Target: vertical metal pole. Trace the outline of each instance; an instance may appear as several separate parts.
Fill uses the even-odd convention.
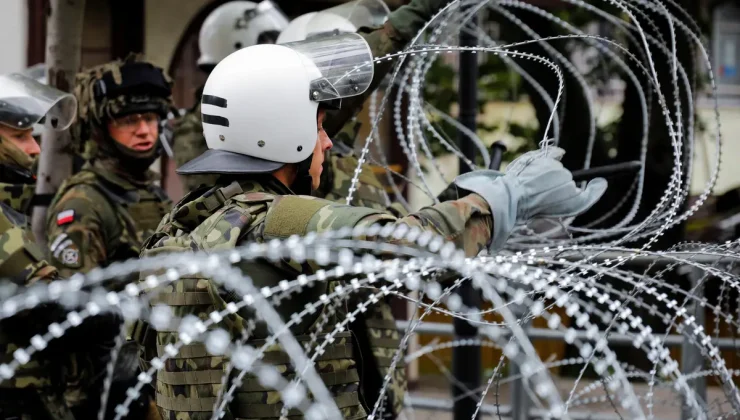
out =
[[[524,378],[520,377],[510,381],[511,391],[511,416],[512,420],[528,420],[530,403],[529,396],[525,387]],[[510,363],[509,372],[509,376],[513,377],[521,374],[520,366],[515,363]],[[512,309],[517,317],[523,317],[526,312],[523,308],[512,308]],[[524,325],[525,329],[530,325]]]
[[[460,385],[453,384],[452,393],[454,402],[453,413],[454,420],[471,420],[475,412],[477,403],[481,397],[480,392],[475,392],[465,398],[461,397],[471,390],[477,390],[481,383],[481,351],[480,346],[462,346],[453,348],[452,372]],[[477,102],[477,80],[478,70],[477,55],[467,52],[461,52],[459,56],[459,121],[467,128],[475,132],[478,111]],[[481,308],[481,298],[479,293],[468,280],[458,291],[465,306],[469,308]],[[454,322],[455,340],[468,339],[475,339],[478,335],[478,328],[462,320],[455,318]],[[459,146],[462,153],[472,161],[477,153],[473,142],[462,133],[459,133]],[[460,46],[477,46],[477,37],[470,31],[460,30]],[[467,165],[461,159],[460,166],[460,173],[467,172]],[[477,17],[473,17],[468,24],[472,26],[477,24]]]
[[[683,333],[684,337],[681,349],[681,370],[683,374],[690,374],[704,369],[704,358],[699,348],[688,340],[687,335],[694,333],[687,328]],[[689,281],[689,288],[694,290],[694,294],[700,298],[704,296],[704,285],[697,287],[697,281],[700,281],[702,273],[700,270],[692,267],[685,267],[687,272],[686,276]],[[703,376],[687,381],[689,388],[694,391],[700,402],[706,402],[706,377]],[[705,326],[705,308],[692,300],[686,307],[688,315],[694,315],[696,324],[703,327]],[[696,414],[686,406],[685,401],[680,415],[682,420],[687,420],[695,418]]]

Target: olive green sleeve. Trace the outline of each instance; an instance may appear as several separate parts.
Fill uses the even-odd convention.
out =
[[[386,211],[342,205],[319,199],[299,196],[276,196],[265,221],[264,236],[266,240],[276,238],[283,239],[293,235],[304,235],[310,232],[318,232],[335,231],[343,228],[368,227],[375,225],[386,225],[404,226],[439,235],[445,240],[453,243],[469,257],[475,256],[490,244],[494,221],[488,203],[478,194],[471,194],[463,198],[434,205],[398,219]],[[387,242],[403,245],[416,246],[404,239],[391,239],[365,235],[357,239],[375,242]]]
[[[491,241],[494,221],[488,204],[482,197],[476,194],[472,194],[457,200],[444,202],[424,208],[407,216],[398,219],[380,215],[372,215],[362,219],[356,226],[368,227],[375,224],[385,225],[394,224],[398,226],[404,225],[441,236],[445,241],[454,243],[458,249],[462,249],[467,257],[474,257],[487,248]],[[370,241],[385,241],[402,245],[415,245],[403,239],[399,240],[395,239],[387,240],[379,237],[368,236],[361,238]]]

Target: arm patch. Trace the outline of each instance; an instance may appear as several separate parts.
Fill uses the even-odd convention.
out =
[[[277,196],[273,201],[266,217],[265,223],[264,236],[271,238],[287,238],[292,235],[305,235],[308,231],[308,226],[311,219],[321,208],[331,205],[332,203],[325,200],[299,196]]]
[[[282,239],[294,235],[304,236],[309,232],[322,232],[339,229],[345,227],[353,227],[363,219],[371,215],[385,213],[381,211],[368,208],[342,205],[326,200],[301,196],[279,196],[274,200],[266,217],[264,234],[265,238],[275,238]]]

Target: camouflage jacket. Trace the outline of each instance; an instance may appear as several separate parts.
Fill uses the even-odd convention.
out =
[[[205,192],[198,191],[185,197],[161,223],[157,233],[146,242],[143,256],[176,251],[187,252],[194,250],[215,251],[231,248],[249,242],[261,243],[291,236],[355,226],[369,226],[375,224],[403,224],[439,234],[466,250],[469,255],[475,255],[489,243],[492,224],[490,209],[481,197],[473,194],[461,200],[436,205],[401,219],[379,210],[347,206],[312,197],[296,196],[272,177],[262,177],[240,182],[223,183]],[[227,362],[224,358],[209,356],[201,344],[186,345],[175,358],[169,360],[157,375],[157,402],[165,419],[186,418],[195,419],[210,418],[210,411],[221,387],[221,381]],[[362,418],[366,416],[357,392],[359,380],[347,335],[340,337],[326,353],[317,359],[317,369],[337,400],[338,405],[346,418]],[[178,318],[190,313],[206,318],[212,310],[223,310],[229,301],[238,301],[242,298],[225,291],[210,280],[197,275],[179,280],[160,295],[157,302],[170,305]],[[279,393],[262,387],[255,379],[245,379],[230,407],[233,418],[278,417],[281,408]],[[240,264],[239,268],[253,279],[256,287],[275,286],[282,280],[291,280],[302,274],[312,274],[318,268],[311,263],[287,261],[276,263],[259,260]],[[275,309],[285,319],[304,308],[305,303],[317,301],[319,296],[334,288],[334,282],[317,284],[281,302]],[[231,332],[233,338],[239,338],[249,323],[257,321],[256,315],[247,309],[221,320],[217,326]],[[289,377],[295,373],[278,346],[267,349],[266,359]],[[292,332],[302,341],[313,331],[320,312],[291,327]],[[166,344],[176,342],[177,334],[173,331],[159,331],[156,335],[156,353],[161,355]],[[267,335],[266,327],[257,323],[246,343],[257,347]],[[381,238],[366,237],[361,239],[376,241]],[[341,309],[335,316],[343,317]]]
[[[12,379],[4,381],[0,380],[0,405],[3,409],[2,413],[10,418],[16,414],[28,414],[32,411],[56,419],[71,419],[70,414],[59,393],[59,383],[62,370],[59,363],[52,362],[48,356],[59,356],[54,352],[35,353],[30,361],[17,368]],[[28,286],[40,281],[47,282],[57,278],[57,270],[44,261],[42,250],[36,246],[26,224],[26,217],[0,202],[0,278],[11,281],[20,286]],[[34,334],[42,334],[48,327],[50,317],[55,315],[55,310],[40,306],[35,309],[24,311],[12,317],[0,321],[0,363],[10,363],[16,350],[27,345]],[[42,403],[31,409],[28,404]],[[27,392],[38,393],[37,397]],[[26,390],[18,395],[19,390]]]
[[[63,184],[50,206],[47,228],[51,261],[65,277],[77,271],[86,272],[93,268],[132,258],[138,258],[143,241],[153,233],[162,217],[171,209],[171,203],[164,191],[154,183],[154,174],[148,173],[144,181],[136,181],[122,174],[113,161],[99,160],[83,167],[82,171],[74,175]]]
[[[40,280],[46,281],[57,277],[57,270],[45,262],[43,251],[35,244],[33,236],[29,228],[27,217],[4,204],[0,202],[0,278],[10,280],[15,284],[27,286],[35,283]]]

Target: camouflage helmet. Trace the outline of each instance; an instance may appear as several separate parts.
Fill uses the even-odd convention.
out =
[[[174,107],[171,96],[172,81],[162,69],[144,60],[141,55],[131,54],[123,60],[118,60],[84,70],[76,75],[75,94],[78,101],[78,122],[73,133],[73,141],[78,152],[90,152],[89,146],[92,140],[104,133],[107,122],[111,119],[135,113],[156,112],[163,120]]]

